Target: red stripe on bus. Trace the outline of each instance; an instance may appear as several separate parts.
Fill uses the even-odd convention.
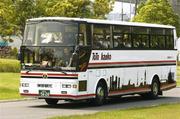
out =
[[[95,94],[91,94],[77,95],[69,95],[55,94],[50,94],[50,98],[51,96],[54,97],[66,97],[75,98],[88,97],[95,96]],[[21,95],[28,96],[39,96],[39,94],[25,93],[21,93]]]
[[[78,74],[49,74],[47,73],[48,76],[78,76]],[[38,75],[42,76],[44,74],[42,73],[21,73],[21,75],[26,75],[27,76],[32,75],[30,76],[34,75],[35,76],[40,76]]]
[[[49,96],[60,97],[68,97],[77,98],[84,97],[95,96],[95,94],[91,94],[77,95],[66,95],[56,94],[52,94]]]
[[[126,62],[99,62],[93,63],[89,63],[89,65],[97,65],[110,64],[135,64],[139,63],[137,64],[148,63],[176,63],[176,60],[163,60],[161,61],[140,61]]]
[[[142,88],[138,88],[140,87],[136,88],[130,89],[115,91],[110,91],[109,93],[110,95],[114,94],[125,93],[130,93],[137,92],[150,91],[150,87],[146,86],[148,87]]]

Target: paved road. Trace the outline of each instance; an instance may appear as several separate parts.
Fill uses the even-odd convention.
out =
[[[77,102],[72,103],[60,101],[59,102],[57,106],[49,106],[43,101],[45,100],[30,100],[26,101],[8,102],[0,102],[0,119],[45,119],[45,118],[54,116],[59,115],[68,115],[93,113],[102,111],[106,111],[116,109],[123,109],[135,107],[141,107],[153,105],[157,105],[167,103],[171,103],[180,102],[180,88],[176,88],[169,91],[164,92],[164,96],[156,100],[145,100],[143,99],[139,96],[135,96],[125,97],[118,99],[114,99],[108,100],[108,102],[106,105],[98,107],[92,106],[84,102]]]

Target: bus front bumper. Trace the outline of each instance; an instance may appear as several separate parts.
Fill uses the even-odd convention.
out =
[[[79,92],[78,87],[78,80],[68,79],[60,79],[62,80],[54,79],[43,79],[21,78],[20,89],[19,87],[20,95],[23,96],[30,97],[34,97],[43,99],[48,98],[62,99],[78,100],[83,99],[94,98],[95,96],[95,94],[91,94],[83,93]]]

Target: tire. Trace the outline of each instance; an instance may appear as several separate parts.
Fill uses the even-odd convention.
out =
[[[46,103],[49,105],[56,105],[58,103],[58,99],[45,99]]]
[[[96,88],[96,96],[94,100],[95,104],[95,105],[99,106],[104,104],[106,100],[107,96],[107,88],[106,90],[105,85],[102,84],[104,83],[99,82]]]
[[[155,81],[154,79],[151,85],[151,92],[149,94],[151,99],[157,99],[159,94],[160,89],[160,85],[158,81],[158,80],[155,79]]]
[[[160,94],[160,85],[157,79],[154,79],[152,82],[151,87],[151,91],[147,93],[144,93],[140,94],[143,98],[148,99],[157,99],[159,94]]]

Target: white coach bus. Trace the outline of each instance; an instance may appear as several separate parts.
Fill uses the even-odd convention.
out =
[[[155,99],[158,95],[162,95],[162,91],[176,87],[176,67],[177,51],[175,48],[176,32],[175,27],[164,25],[151,24],[128,22],[114,21],[91,19],[55,17],[49,17],[45,18],[36,18],[27,20],[26,26],[24,34],[24,39],[21,48],[21,63],[22,69],[21,73],[20,92],[21,96],[29,96],[44,99],[49,104],[57,104],[58,100],[72,100],[91,99],[98,105],[102,105],[108,97],[123,95],[136,94]]]

